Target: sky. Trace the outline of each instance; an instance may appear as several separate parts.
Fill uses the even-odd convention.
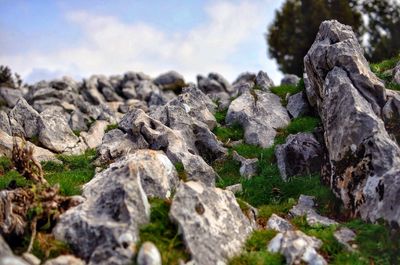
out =
[[[282,77],[274,60],[269,58],[264,35],[275,14],[275,10],[282,5],[283,0],[134,0],[114,0],[110,1],[90,0],[0,0],[0,64],[10,66],[12,70],[20,74],[25,82],[32,83],[37,81],[58,78],[67,75],[77,79],[88,77],[93,74],[103,74],[107,75],[122,74],[128,71],[143,72],[153,77],[171,70],[179,72],[189,81],[195,81],[198,74],[206,75],[211,72],[218,72],[231,82],[242,72],[251,72],[266,71],[276,84]]]

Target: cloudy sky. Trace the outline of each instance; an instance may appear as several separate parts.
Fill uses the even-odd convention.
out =
[[[210,72],[218,72],[232,82],[241,72],[264,70],[278,83],[282,75],[278,70],[275,62],[267,56],[264,35],[266,28],[272,21],[275,10],[282,5],[283,0],[136,0],[115,0],[111,1],[89,0],[0,0],[0,64],[8,65],[29,82],[69,75],[78,78],[86,77],[92,74],[121,74],[127,71],[141,71],[154,77],[169,70],[175,70],[184,75],[187,80],[194,81],[197,74],[206,74]]]

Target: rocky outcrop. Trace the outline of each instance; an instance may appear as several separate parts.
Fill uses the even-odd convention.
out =
[[[247,237],[252,230],[249,221],[242,212],[234,196],[230,191],[226,191],[216,188],[210,188],[199,182],[192,182],[181,183],[174,197],[170,211],[170,218],[177,223],[183,234],[185,244],[189,251],[194,262],[199,265],[225,264],[230,258],[239,253]]]
[[[307,97],[304,91],[298,93],[288,97],[288,103],[286,107],[291,117],[296,118],[298,117],[307,115],[311,113],[311,109],[308,102]]]
[[[294,135],[289,135],[285,143],[276,147],[275,154],[281,177],[286,181],[292,176],[304,174],[309,174],[319,172],[321,169],[323,157],[323,148],[311,133],[299,133]]]
[[[279,97],[272,93],[259,90],[249,90],[234,100],[232,102],[229,107],[226,118],[226,124],[239,124],[244,128],[245,134],[245,143],[256,145],[266,148],[272,146],[276,133],[276,129],[285,127],[289,124],[290,118],[285,108],[281,105]]]
[[[134,253],[134,244],[138,241],[139,225],[149,222],[150,207],[145,192],[141,183],[141,169],[134,156],[129,156],[122,160],[111,164],[109,168],[98,174],[88,183],[84,185],[83,191],[83,195],[86,199],[83,203],[69,210],[63,214],[53,232],[58,239],[65,241],[71,246],[77,255],[88,261],[92,264],[109,264],[113,262],[117,264],[122,264],[129,263]]]
[[[400,217],[400,208],[397,203],[400,199],[400,148],[390,137],[382,120],[382,109],[386,103],[387,95],[383,83],[372,73],[354,34],[350,27],[343,25],[336,21],[325,21],[321,25],[315,41],[304,60],[306,70],[310,87],[316,96],[316,106],[321,117],[325,133],[325,143],[328,151],[329,163],[324,178],[329,183],[333,190],[342,200],[345,206],[365,219],[373,221],[382,218],[390,222],[399,223]]]

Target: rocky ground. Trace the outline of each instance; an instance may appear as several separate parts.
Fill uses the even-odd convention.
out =
[[[93,76],[80,82],[67,78],[20,86],[2,82],[0,95],[0,264],[137,264],[141,265],[170,264],[399,264],[400,184],[400,93],[400,59],[396,58],[369,66],[351,28],[334,21],[322,22],[315,41],[304,59],[305,69],[304,78],[287,75],[277,87],[265,72],[241,74],[232,85],[217,73],[197,77],[197,84],[187,83],[177,72],[168,72],[154,79],[142,73],[128,72],[121,76]]]

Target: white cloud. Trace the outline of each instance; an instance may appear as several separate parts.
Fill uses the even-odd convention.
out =
[[[267,20],[265,11],[273,0],[248,1],[243,0],[236,3],[229,1],[214,1],[205,9],[208,19],[203,24],[188,31],[169,34],[145,23],[127,24],[115,17],[94,15],[85,11],[77,11],[66,14],[66,18],[71,22],[79,26],[83,33],[80,38],[69,44],[68,47],[51,52],[42,52],[34,51],[8,56],[1,56],[0,61],[4,62],[26,77],[34,73],[37,79],[37,72],[33,72],[35,68],[46,69],[50,72],[68,74],[76,77],[87,76],[94,74],[120,74],[129,70],[136,71],[142,71],[153,76],[169,70],[176,70],[193,82],[197,73],[206,74],[212,71],[219,72],[231,81],[242,71],[250,70],[255,71],[262,67],[277,80],[280,75],[271,61],[267,66],[267,59],[265,53],[265,45],[262,34],[266,26]],[[256,62],[231,63],[230,59],[239,52],[246,52],[259,55]],[[263,43],[255,47],[262,47],[260,51],[243,51],[243,44],[250,41]]]

